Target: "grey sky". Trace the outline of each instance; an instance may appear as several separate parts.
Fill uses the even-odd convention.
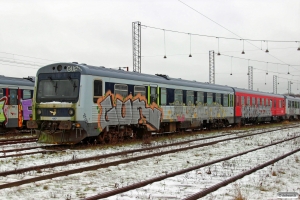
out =
[[[132,72],[132,22],[140,21],[143,25],[195,34],[238,38],[234,33],[244,38],[262,40],[300,41],[300,0],[267,0],[263,1],[253,0],[231,0],[227,1],[219,0],[203,0],[199,1],[191,0],[159,0],[148,1],[139,0],[58,1],[12,1],[0,0],[0,67],[2,75],[19,77],[34,76],[39,67],[56,62],[69,62],[73,61],[112,68],[128,65]],[[216,83],[246,88],[248,87],[247,76],[248,64],[254,67],[254,90],[272,92],[274,74],[279,76],[278,94],[287,92],[287,80],[293,80],[292,92],[299,93],[300,85],[300,51],[296,51],[300,44],[295,43],[268,43],[269,54],[265,53],[266,42],[244,42],[245,55],[241,54],[243,47],[242,41],[219,39],[219,46],[221,56],[216,56]],[[163,59],[164,53],[164,31],[142,27],[142,72],[150,74],[167,74],[171,77],[208,82],[209,78],[208,55],[209,50],[218,51],[218,42],[216,38],[192,36],[191,48],[192,58],[188,57],[190,50],[190,39],[188,34],[166,32],[166,51],[167,59]],[[202,15],[204,15],[228,29],[223,28]],[[233,58],[231,63],[231,56],[242,58],[246,60]],[[288,65],[292,65],[288,68],[291,75],[287,75]],[[279,63],[287,65],[279,65],[270,63]],[[257,62],[251,60],[264,61]],[[47,60],[35,59],[42,58]],[[189,5],[192,9],[185,5]]]

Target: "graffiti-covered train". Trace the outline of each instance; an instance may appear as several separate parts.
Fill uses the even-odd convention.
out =
[[[27,122],[28,128],[35,129],[40,142],[60,144],[72,144],[77,143],[87,138],[100,141],[112,141],[127,137],[142,137],[148,135],[152,132],[173,132],[188,129],[196,129],[204,127],[221,127],[232,124],[266,121],[276,121],[288,118],[296,118],[300,117],[299,108],[299,99],[292,97],[242,89],[226,86],[183,80],[179,78],[171,78],[166,75],[159,74],[153,75],[105,68],[75,63],[57,63],[44,66],[38,70],[36,78],[33,102],[33,120]]]
[[[23,129],[26,125],[26,121],[30,120],[30,115],[32,115],[32,109],[31,111],[34,85],[34,77],[21,78],[9,77],[4,76],[0,74],[0,127],[2,128],[1,132],[9,130],[11,128],[16,128]]]

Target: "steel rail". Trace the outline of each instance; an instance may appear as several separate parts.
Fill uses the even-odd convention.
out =
[[[300,137],[300,136],[298,136],[291,138],[287,139],[274,143],[264,146],[256,148],[246,151],[229,156],[219,159],[214,160],[206,163],[191,167],[181,170],[174,172],[169,173],[165,175],[146,180],[141,182],[130,185],[120,188],[102,193],[100,194],[85,198],[85,200],[92,200],[109,197],[112,196],[135,189],[145,186],[154,182],[160,181],[170,177],[172,177],[189,172],[194,170],[214,164],[223,161],[249,153],[255,151],[271,146],[291,140]],[[297,151],[292,151],[294,152],[287,155],[290,155],[300,150],[299,148]],[[271,163],[274,163],[273,159]],[[283,156],[279,157],[282,158]]]
[[[248,137],[250,135],[261,134],[259,133],[254,133],[256,134],[242,135],[244,136],[230,138],[206,143],[187,147],[160,152],[146,155],[140,156],[135,157],[107,163],[94,165],[92,166],[83,167],[62,172],[46,175],[14,182],[4,184],[0,185],[0,189],[2,189],[21,185],[33,182],[50,179],[58,177],[70,175],[72,174],[95,170],[111,166],[115,166],[121,164],[144,159],[152,157],[159,156],[166,154],[178,152],[200,147],[207,146],[218,143],[223,141],[235,139],[244,137]],[[19,170],[15,170],[7,172],[1,172],[0,175],[17,174],[13,172],[15,172],[19,173],[26,172],[25,169],[21,169]],[[61,162],[58,164],[62,165],[66,165],[66,163],[76,163],[76,160],[72,161],[66,162]],[[40,166],[34,166],[36,167],[31,167],[31,170],[41,170]],[[54,164],[46,164],[42,167],[52,168]],[[280,141],[283,142],[296,138],[300,136],[296,136],[296,137]],[[256,149],[263,148],[264,147],[260,147]],[[275,145],[276,143],[271,144],[271,145]],[[28,167],[27,170],[29,169]]]
[[[180,142],[170,144],[162,145],[151,147],[136,149],[113,153],[96,156],[89,157],[67,161],[58,162],[35,166],[18,169],[7,171],[0,172],[0,176],[6,176],[8,175],[22,173],[30,171],[39,170],[47,168],[51,168],[60,166],[64,166],[69,164],[73,164],[95,160],[112,157],[115,156],[126,155],[132,153],[147,151],[155,149],[164,148],[171,146],[175,146],[192,142],[215,138],[225,136],[223,135],[219,135],[217,136],[213,136],[202,138],[196,139]],[[138,159],[136,160],[144,159],[149,157],[153,157],[176,152],[183,151],[191,149],[196,148],[207,146],[219,143],[220,142],[251,136],[269,132],[278,131],[277,128],[276,130],[272,130],[254,133],[240,136],[232,137],[224,139],[214,141],[201,144],[185,147],[179,149],[175,149],[158,153],[148,154],[149,156],[147,157],[141,156],[141,158],[137,157]]]

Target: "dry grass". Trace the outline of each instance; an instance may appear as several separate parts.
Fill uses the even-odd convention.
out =
[[[247,200],[245,199],[247,198],[242,195],[241,190],[238,184],[234,184],[234,193],[235,193],[233,197],[234,200]]]

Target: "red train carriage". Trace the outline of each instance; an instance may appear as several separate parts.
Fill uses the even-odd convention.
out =
[[[235,123],[239,123],[243,124],[248,123],[254,123],[268,121],[275,121],[273,120],[279,121],[285,118],[285,99],[283,95],[279,95],[268,93],[263,92],[246,90],[246,89],[233,88],[235,91]]]

